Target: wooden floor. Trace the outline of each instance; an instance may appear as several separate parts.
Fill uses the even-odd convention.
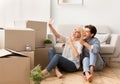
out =
[[[79,71],[74,73],[64,73],[63,72],[64,76],[62,79],[58,79],[55,75],[55,74],[52,73],[50,76],[45,79],[41,81],[41,84],[120,84],[120,62],[113,62],[112,61],[111,66],[105,68],[101,71],[97,72],[95,72],[95,76],[92,82],[90,83],[86,82],[83,77],[82,72],[83,71]]]

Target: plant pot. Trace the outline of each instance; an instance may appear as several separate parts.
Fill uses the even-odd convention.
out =
[[[34,84],[40,84],[40,81],[34,81]]]
[[[51,44],[45,44],[45,47],[53,47],[53,45]]]

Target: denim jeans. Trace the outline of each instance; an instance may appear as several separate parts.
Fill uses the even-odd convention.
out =
[[[83,72],[89,72],[90,65],[95,66],[97,58],[97,55],[91,52],[89,52],[89,57],[84,57],[82,62],[83,64]]]
[[[71,61],[58,54],[57,53],[56,55],[54,50],[49,50],[48,53],[48,55],[50,59],[50,61],[47,67],[45,68],[49,71],[50,71],[56,67],[57,66],[60,70],[68,72],[73,72],[77,71],[77,69],[74,63]]]

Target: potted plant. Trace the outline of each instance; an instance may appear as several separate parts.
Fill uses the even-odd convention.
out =
[[[45,39],[47,40],[44,40],[45,47],[52,47],[52,41],[49,39]]]
[[[30,78],[34,83],[35,84],[40,84],[40,82],[43,78],[43,74],[41,73],[41,69],[40,65],[37,65],[36,67],[31,70],[30,74]]]

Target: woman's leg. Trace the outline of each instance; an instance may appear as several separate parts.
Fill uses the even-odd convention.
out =
[[[61,73],[57,67],[55,67],[55,71],[56,75],[58,78],[62,78],[63,74]]]
[[[56,74],[56,75],[58,78],[62,78],[63,76],[63,75],[56,66],[54,70]],[[43,76],[45,77],[49,75],[49,73],[47,69],[44,69],[42,72]]]
[[[72,72],[77,70],[75,64],[67,59],[63,57],[60,55],[56,54],[51,60],[47,67],[45,68],[49,71],[50,71],[57,66],[59,67],[57,68],[64,70],[65,71]]]
[[[50,61],[51,61],[55,54],[55,51],[52,49],[48,51],[48,56]],[[43,73],[44,77],[48,75],[49,73],[47,69],[43,69],[45,70],[42,70],[42,75]]]
[[[50,60],[52,59],[55,54],[55,53],[54,49],[52,49],[48,51],[48,56]]]
[[[57,77],[60,78],[63,76],[61,72],[59,70],[57,66],[56,65],[55,69],[53,69],[55,72]],[[52,50],[49,50],[48,53],[49,59],[51,60],[55,54],[55,52],[52,48]]]
[[[76,72],[77,70],[77,69],[74,63],[71,61],[63,57],[59,60],[58,66],[57,64],[58,68],[62,71],[71,72]]]
[[[60,55],[56,54],[55,57],[54,55],[47,67],[42,71],[43,75],[49,74],[47,73],[49,72],[53,69],[57,70],[56,71],[56,75],[61,78],[62,76],[61,72],[57,69],[59,68],[59,69],[69,72],[73,72],[77,71],[77,69],[74,63],[65,58]],[[58,66],[58,68],[56,67]],[[59,76],[58,74],[59,72]]]

